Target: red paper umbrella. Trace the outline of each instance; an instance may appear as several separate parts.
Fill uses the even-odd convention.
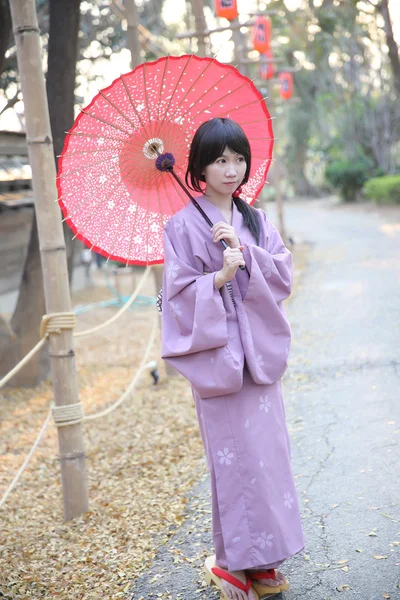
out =
[[[164,57],[155,62],[141,64],[133,71],[116,79],[110,86],[99,93],[77,118],[67,137],[59,163],[58,187],[60,204],[66,221],[79,239],[92,249],[109,258],[130,264],[157,264],[163,262],[163,228],[167,220],[190,200],[181,184],[186,171],[190,143],[195,132],[202,123],[214,117],[230,117],[242,126],[250,141],[252,153],[252,166],[249,181],[243,188],[241,197],[252,205],[263,186],[272,156],[273,138],[271,119],[262,97],[252,82],[231,66],[222,64],[213,59],[185,55],[180,57]],[[165,172],[173,167],[173,174]]]

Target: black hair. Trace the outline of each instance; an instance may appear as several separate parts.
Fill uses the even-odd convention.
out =
[[[242,155],[246,162],[246,171],[242,184],[247,182],[250,174],[251,164],[251,151],[249,142],[245,133],[238,123],[228,118],[214,118],[200,125],[195,134],[191,144],[187,170],[185,178],[186,183],[191,189],[200,193],[204,193],[200,183],[206,181],[202,173],[207,166],[215,162],[223,153],[226,148],[237,154]],[[232,198],[244,219],[244,223],[253,235],[258,245],[260,234],[260,225],[257,211],[241,198]]]

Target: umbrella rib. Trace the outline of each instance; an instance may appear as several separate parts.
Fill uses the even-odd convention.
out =
[[[131,135],[131,133],[118,126],[107,121],[82,109],[80,109],[81,112],[86,115],[92,117],[92,118],[112,127],[128,135]]]
[[[140,183],[149,179],[151,172],[149,169],[144,172],[142,167],[129,163],[127,168],[125,168],[125,164],[122,163],[122,167],[119,172],[126,178],[130,178],[137,173],[141,174],[143,177],[136,178],[135,181],[136,183]],[[158,177],[162,174],[156,170],[156,174]]]
[[[131,253],[133,240],[133,236],[136,230],[136,223],[138,216],[139,210],[139,206],[137,202],[136,203],[136,208],[133,226],[132,227],[131,233],[129,246],[127,260],[126,266],[128,265],[129,259]]]
[[[180,194],[184,194],[182,204],[183,202],[183,206],[186,206],[187,202],[186,201],[186,195],[181,188],[177,183],[172,175],[171,174],[172,181],[175,188],[178,193],[178,197],[182,200],[182,195]]]
[[[126,204],[126,206],[125,211],[121,211],[122,215],[119,220],[118,225],[116,228],[115,234],[112,243],[110,254],[111,255],[113,254],[115,246],[116,245],[120,227],[123,220],[126,216],[129,206],[129,200]]]
[[[94,155],[99,152],[111,151],[115,151],[118,149],[114,147],[102,147],[100,148],[91,150],[83,151],[65,152],[58,156],[60,157],[70,157],[77,156],[90,155]]]
[[[214,101],[202,110],[195,114],[193,117],[194,118],[200,114],[204,113],[205,110],[210,108],[215,104],[226,98],[232,94],[237,92],[244,87],[250,83],[252,82],[250,80],[245,82],[240,86],[238,87],[233,90],[231,90],[225,94]]]
[[[161,181],[164,187],[164,193],[168,202],[170,209],[171,215],[173,215],[175,211],[174,210],[169,197],[166,182],[166,177],[164,176]]]
[[[104,219],[102,225],[102,229],[101,227],[100,233],[95,240],[90,249],[93,249],[93,247],[98,246],[99,241],[101,238],[103,234],[104,230],[108,224],[108,220]],[[107,260],[109,260],[110,256],[110,254],[107,250],[108,255]],[[122,182],[122,179],[117,186],[117,189]],[[85,221],[85,225],[86,223],[88,221]],[[105,251],[103,247],[102,249]],[[103,200],[102,205],[104,202]],[[92,215],[89,216],[93,216],[93,213]],[[107,200],[107,199],[108,198],[104,199]]]
[[[136,108],[126,83],[124,79],[124,77],[121,73],[121,79],[123,83],[126,93],[130,101],[132,107],[137,117],[143,128],[145,133],[148,138],[150,137],[148,133],[145,125],[139,113]]]
[[[250,102],[244,105],[238,106],[223,113],[222,114],[230,113],[243,108],[247,107],[251,105],[265,100],[268,97],[264,97]],[[271,121],[274,118],[270,116],[265,120]]]
[[[151,117],[150,113],[148,96],[147,91],[146,70],[146,62],[144,62],[143,65],[143,70],[142,68],[143,75],[144,89],[145,93],[146,105],[148,116],[148,120],[150,124],[151,122]]]
[[[175,94],[178,86],[185,72],[187,66],[189,62],[193,57],[193,55],[189,55],[189,57],[185,65],[182,69],[181,73],[177,81],[174,89],[169,100],[169,104],[164,112],[164,117],[161,122],[165,122],[167,114],[169,110],[173,97]]]
[[[138,132],[139,131],[134,123],[124,114],[122,112],[105,94],[101,91],[99,91],[100,95],[120,114],[133,128],[134,130]]]
[[[249,122],[241,122],[241,126],[255,124],[260,124],[259,118],[258,120]]]
[[[85,170],[96,165],[103,164],[109,164],[110,160],[113,158],[118,158],[118,154],[117,156],[113,156],[108,160],[104,160],[104,159],[90,163],[91,164],[86,164],[74,169],[71,169],[64,173],[63,170],[56,178],[56,179],[60,179],[76,173],[85,169]]]
[[[74,207],[74,210],[63,219],[63,222],[69,219],[73,216],[74,216],[76,212],[80,209],[83,204],[90,201],[94,197],[98,198],[99,194],[98,190],[90,196],[85,198],[79,202],[78,206]],[[117,184],[112,188],[112,192],[115,190],[119,183],[118,181]],[[62,199],[62,195],[59,199],[59,200]]]
[[[81,137],[88,137],[94,139],[103,139],[114,140],[120,142],[122,141],[121,138],[118,138],[107,135],[99,135],[80,132],[73,131],[69,131],[66,135],[69,135]]]
[[[234,69],[230,69],[222,76],[221,76],[219,80],[215,82],[208,88],[204,91],[202,95],[189,105],[188,110],[193,106],[196,104],[209,93],[212,88],[217,84],[219,85],[223,79],[224,79],[229,75],[234,73]],[[225,97],[225,95],[221,97],[221,99]]]
[[[162,90],[165,79],[165,74],[167,66],[168,60],[169,60],[169,56],[167,56],[165,61],[164,62],[164,69],[160,86],[160,91],[157,109],[157,121],[159,121],[159,114],[161,102]],[[158,128],[157,132],[157,134],[159,130]]]
[[[104,203],[109,200],[109,195],[107,195],[107,197],[102,200],[95,208],[93,212],[89,213],[89,214],[80,227],[80,229],[83,234],[83,229],[91,219],[99,210],[99,209],[103,207]],[[114,189],[113,191],[115,191],[119,186],[122,182],[121,180]],[[73,238],[72,239],[76,238],[78,234],[78,231]],[[97,245],[97,241],[96,243],[91,246]],[[74,223],[74,224],[76,228],[76,224]],[[101,233],[103,230],[102,228]]]
[[[181,104],[183,101],[191,90],[192,90],[199,80],[202,77],[209,67],[215,63],[215,58],[213,58],[208,61],[206,66],[205,68],[198,76],[181,99]],[[174,118],[177,112],[177,108],[174,113],[170,116],[170,120]]]

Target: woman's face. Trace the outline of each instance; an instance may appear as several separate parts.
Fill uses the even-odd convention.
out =
[[[243,181],[246,171],[247,166],[243,155],[234,153],[229,148],[225,148],[222,155],[213,163],[204,168],[203,174],[206,182],[206,195],[229,196],[229,198],[232,194]]]

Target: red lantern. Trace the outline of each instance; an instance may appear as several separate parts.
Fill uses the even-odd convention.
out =
[[[253,48],[259,52],[262,53],[266,52],[270,47],[271,33],[271,22],[269,18],[265,17],[257,17],[253,26],[252,35]]]
[[[225,18],[230,21],[236,19],[238,16],[237,4],[237,0],[216,0],[215,7],[216,16]]]
[[[280,88],[279,92],[281,97],[284,99],[290,99],[293,95],[293,75],[288,72],[283,72],[279,74]]]
[[[260,61],[259,71],[260,77],[260,78],[264,80],[268,80],[274,77],[275,73],[275,69],[274,64],[273,62],[264,63]],[[261,55],[261,56],[266,58],[270,60],[273,60],[273,55],[271,50],[268,50]]]

